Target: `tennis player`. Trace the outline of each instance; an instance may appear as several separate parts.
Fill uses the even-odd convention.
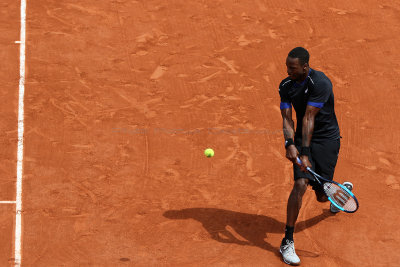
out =
[[[281,99],[280,107],[283,120],[283,132],[285,140],[286,157],[293,162],[294,180],[294,185],[289,197],[287,205],[287,217],[285,235],[279,248],[285,263],[299,266],[300,260],[295,251],[293,238],[294,228],[302,203],[302,198],[309,184],[311,185],[319,202],[324,202],[328,201],[323,189],[318,183],[313,181],[312,175],[305,170],[309,167],[327,179],[333,179],[334,171],[338,158],[340,146],[340,132],[334,109],[334,98],[331,81],[324,73],[310,68],[309,63],[309,54],[307,50],[301,47],[296,47],[290,51],[286,60],[287,72],[289,76],[282,81],[279,86],[279,92]],[[292,105],[295,109],[297,125],[295,130],[292,116]],[[351,191],[353,186],[349,181],[342,183]],[[330,210],[334,213],[340,212],[337,208],[331,204]],[[296,160],[299,156],[302,164],[298,164]]]

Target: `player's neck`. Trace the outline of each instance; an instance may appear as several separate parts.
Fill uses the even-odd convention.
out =
[[[310,72],[310,68],[308,67],[306,70],[305,74],[297,81],[296,82],[300,84],[303,84],[304,82],[307,78]]]

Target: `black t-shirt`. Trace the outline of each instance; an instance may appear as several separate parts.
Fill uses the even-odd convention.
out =
[[[297,123],[295,135],[295,139],[302,139],[302,123],[306,108],[307,105],[309,105],[320,108],[320,109],[315,118],[314,131],[312,135],[312,141],[331,139],[331,140],[340,138],[340,133],[338,124],[334,109],[334,97],[332,88],[332,84],[328,77],[322,72],[310,68],[309,73],[305,81],[300,84],[292,80],[288,77],[281,82],[279,86],[279,91],[281,99],[280,109],[290,108],[292,104],[296,112]]]

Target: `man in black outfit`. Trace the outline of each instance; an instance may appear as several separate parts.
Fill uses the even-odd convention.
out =
[[[279,90],[281,101],[280,107],[283,120],[283,132],[285,140],[286,157],[293,162],[294,178],[294,185],[288,200],[287,209],[287,219],[285,233],[280,249],[284,261],[289,264],[300,265],[300,260],[295,251],[293,237],[294,228],[302,203],[302,198],[309,184],[311,185],[319,202],[324,202],[328,200],[321,186],[313,180],[312,175],[305,170],[308,166],[327,179],[333,179],[334,172],[338,157],[340,146],[340,132],[334,109],[334,97],[331,82],[325,73],[309,68],[309,52],[300,46],[290,51],[286,60],[287,72],[289,76],[280,83]],[[292,105],[296,112],[297,125],[295,130],[292,118]],[[353,186],[349,181],[342,183],[351,191]],[[340,211],[331,204],[331,212],[336,213]],[[302,164],[297,163],[298,156]]]

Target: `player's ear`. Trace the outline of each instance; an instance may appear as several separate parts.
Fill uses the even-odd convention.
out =
[[[309,66],[308,62],[307,64],[306,62],[303,66],[303,72],[306,73],[306,71]]]

